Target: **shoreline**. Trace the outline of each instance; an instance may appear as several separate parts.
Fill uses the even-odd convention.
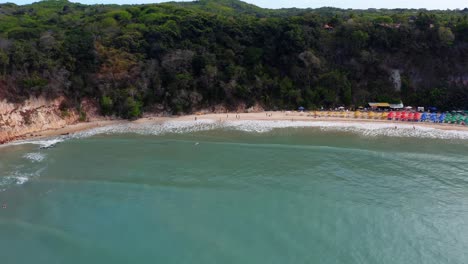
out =
[[[166,121],[187,121],[208,120],[224,122],[237,121],[283,121],[318,122],[322,122],[356,124],[395,124],[398,129],[398,125],[413,126],[417,129],[418,127],[423,128],[429,128],[450,131],[464,131],[468,132],[468,126],[457,125],[455,124],[428,123],[389,120],[375,119],[348,118],[332,117],[317,117],[311,116],[306,113],[295,112],[265,111],[264,112],[246,113],[212,113],[200,115],[187,115],[168,117],[153,116],[149,115],[145,117],[132,121],[120,119],[115,120],[99,119],[87,122],[82,122],[64,126],[58,129],[51,129],[39,131],[32,134],[21,135],[9,141],[2,144],[5,144],[19,140],[39,139],[57,136],[66,135],[101,127],[124,124],[143,124],[162,123]]]

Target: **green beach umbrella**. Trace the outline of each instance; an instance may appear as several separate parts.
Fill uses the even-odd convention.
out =
[[[449,113],[447,113],[444,120],[444,123],[449,123],[451,121],[452,117],[453,116]]]
[[[453,115],[451,121],[452,125],[453,124],[457,122],[457,115]]]
[[[464,120],[464,116],[460,115],[462,114],[457,114],[457,120],[456,123],[458,124],[462,124],[460,123]]]

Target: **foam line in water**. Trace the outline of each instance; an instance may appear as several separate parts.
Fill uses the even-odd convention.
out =
[[[39,148],[44,148],[44,149],[53,147],[57,144],[64,141],[64,138],[62,137],[56,137],[52,138],[46,139],[41,139],[35,140],[37,139],[25,140],[20,140],[11,142],[7,144],[5,144],[6,146],[10,145],[20,145],[29,144],[38,145],[41,147]]]
[[[168,133],[186,133],[200,131],[210,130],[215,129],[221,127],[218,122],[212,120],[208,120],[190,121],[169,121],[162,123],[134,123],[114,125],[96,128],[84,131],[78,132],[74,134],[70,135],[70,138],[79,138],[88,137],[101,134],[118,134],[133,133],[145,135],[158,135]]]
[[[437,139],[468,139],[468,131],[446,130],[416,125],[416,129],[413,129],[413,124],[389,123],[366,123],[314,121],[260,121],[250,120],[228,121],[220,122],[208,119],[206,120],[201,119],[197,121],[169,121],[162,123],[135,123],[115,125],[97,128],[77,133],[70,136],[72,138],[78,138],[87,137],[100,134],[116,134],[135,133],[145,135],[157,135],[169,133],[187,133],[201,131],[206,131],[216,129],[228,129],[248,132],[263,133],[279,128],[308,127],[315,127],[325,131],[339,131],[356,133],[366,136],[413,137]]]
[[[46,155],[38,152],[39,153],[28,153],[22,156],[24,157],[24,158],[29,160],[33,162],[39,162],[43,161],[46,157]]]
[[[134,133],[144,135],[158,135],[170,133],[186,133],[219,129],[235,130],[240,131],[256,133],[265,133],[280,128],[299,128],[308,127],[317,128],[324,131],[348,132],[371,137],[383,136],[392,137],[412,137],[434,139],[468,139],[468,131],[447,130],[410,124],[395,123],[347,122],[313,121],[263,121],[249,120],[227,121],[217,121],[209,119],[200,119],[197,121],[168,121],[161,123],[128,123],[101,127],[79,132],[66,136],[62,136],[49,139],[17,141],[9,144],[13,145],[26,144],[36,144],[46,148],[54,145],[67,139],[77,139],[106,134],[121,134]]]

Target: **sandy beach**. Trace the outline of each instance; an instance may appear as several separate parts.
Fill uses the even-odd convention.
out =
[[[19,139],[43,138],[71,134],[95,128],[113,125],[134,123],[137,124],[144,124],[161,123],[167,121],[186,121],[209,120],[220,122],[241,121],[289,121],[293,122],[297,121],[314,122],[335,122],[338,124],[355,124],[378,123],[382,124],[389,123],[395,124],[398,129],[398,125],[407,126],[414,126],[415,129],[422,128],[430,128],[443,130],[462,131],[468,131],[468,127],[463,125],[449,124],[430,123],[399,121],[393,121],[377,119],[361,119],[351,118],[329,117],[316,117],[307,113],[297,112],[290,112],[273,111],[269,112],[243,113],[216,113],[193,115],[188,115],[168,117],[152,116],[148,116],[134,121],[122,120],[95,120],[88,122],[79,123],[52,130],[46,130],[30,135],[24,135]]]

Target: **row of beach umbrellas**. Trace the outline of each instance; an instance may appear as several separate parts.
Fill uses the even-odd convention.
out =
[[[459,124],[468,124],[468,115],[464,115],[460,113],[445,113],[411,112],[403,111],[381,112],[365,112],[357,111],[353,112],[333,111],[315,111],[310,113],[312,116],[327,117],[351,118],[370,119],[392,120],[399,121],[426,122],[440,123]]]

